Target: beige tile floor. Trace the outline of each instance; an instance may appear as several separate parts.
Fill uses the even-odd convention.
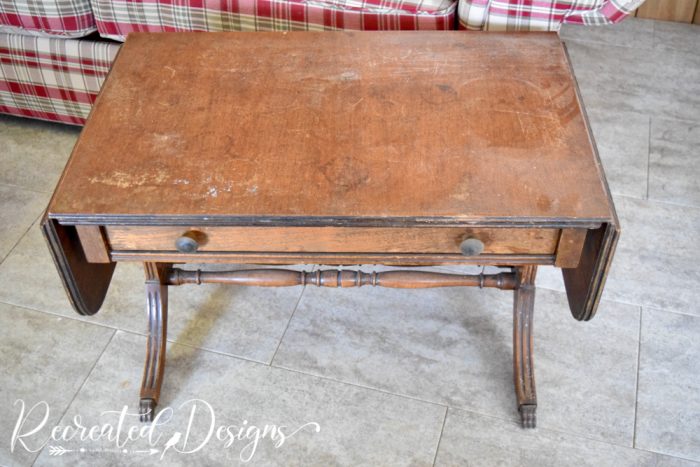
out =
[[[109,442],[81,442],[75,439],[60,444],[67,449],[86,447],[103,451],[52,455],[47,441],[54,424],[69,425],[77,415],[85,426],[116,423],[116,415],[101,413],[128,405],[134,412],[145,344],[141,270],[120,264],[105,306],[96,317],[80,318],[70,309],[36,224],[79,132],[71,127],[0,116],[0,465],[151,465],[163,458],[162,465],[237,465],[253,453],[250,465],[552,465],[700,465],[700,239],[700,27],[631,19],[616,27],[596,29],[567,28],[561,33],[568,46],[625,231],[598,316],[587,324],[571,319],[558,272],[545,268],[540,272],[536,310],[536,355],[540,427],[528,432],[517,426],[511,382],[510,295],[501,292],[455,289],[403,292],[389,290],[253,289],[227,287],[177,288],[172,291],[167,374],[161,404],[175,408],[171,421],[160,428],[168,438],[186,430],[192,398],[210,402],[218,425],[298,427],[313,423],[278,446],[268,436],[252,446],[251,440],[211,441],[194,454],[177,453],[176,448],[200,445],[211,420],[200,401],[187,443],[152,454],[144,439],[128,445],[126,454]],[[51,407],[44,426],[11,453],[10,440],[20,412],[19,398],[30,406],[44,400]],[[39,409],[27,416],[24,432],[42,423]]]

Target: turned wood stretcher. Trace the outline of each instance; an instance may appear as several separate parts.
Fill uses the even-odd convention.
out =
[[[304,33],[132,34],[122,48],[69,161],[41,225],[72,305],[79,314],[92,315],[100,309],[117,262],[138,261],[145,266],[149,333],[141,393],[142,421],[151,420],[159,397],[165,362],[168,287],[186,284],[219,283],[254,286],[394,287],[413,288],[460,286],[491,287],[514,291],[513,336],[514,376],[517,404],[525,427],[535,427],[536,400],[532,346],[532,329],[536,271],[539,264],[561,267],[572,316],[581,321],[594,317],[619,233],[618,221],[565,51],[556,34],[378,33]],[[305,272],[265,267],[228,271],[190,270],[175,263],[282,264],[423,266],[440,265],[490,265],[505,268],[494,274],[449,274],[408,269],[379,272],[336,269]]]

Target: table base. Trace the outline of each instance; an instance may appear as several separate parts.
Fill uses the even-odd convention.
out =
[[[280,269],[258,269],[223,271],[185,270],[173,267],[171,263],[145,262],[148,327],[148,336],[145,361],[140,394],[140,421],[145,422],[152,421],[159,398],[164,377],[167,329],[168,287],[187,284],[222,283],[237,285],[275,287],[303,285],[313,285],[323,287],[349,287],[374,286],[396,288],[428,288],[466,286],[495,288],[514,291],[513,325],[513,370],[516,398],[523,428],[532,428],[536,426],[536,398],[533,353],[533,335],[532,331],[535,290],[534,282],[537,266],[531,265],[513,267],[510,272],[468,275],[406,270],[367,273],[353,270],[329,270],[308,272]]]

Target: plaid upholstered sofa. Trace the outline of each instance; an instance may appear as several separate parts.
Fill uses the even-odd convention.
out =
[[[129,32],[208,31],[331,30],[449,30],[458,28],[468,30],[557,30],[562,23],[599,25],[618,22],[644,1],[642,0],[181,0],[0,0],[0,113],[36,118],[80,125],[84,122],[122,42]]]

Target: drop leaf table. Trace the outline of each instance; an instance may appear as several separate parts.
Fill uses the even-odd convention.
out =
[[[536,267],[554,265],[563,272],[570,310],[577,320],[589,320],[595,313],[619,233],[618,221],[564,46],[555,33],[380,32],[131,34],[124,44],[79,138],[41,224],[68,296],[78,314],[91,315],[100,309],[117,262],[135,261],[144,263],[149,332],[140,398],[142,421],[152,420],[164,376],[168,287],[186,284],[219,283],[252,286],[291,286],[423,288],[457,286],[493,287],[514,292],[513,364],[516,399],[524,428],[535,426],[536,398],[532,346]],[[449,274],[409,268],[436,265],[487,265],[501,267],[496,274]],[[403,268],[379,272],[342,268],[370,263]],[[296,264],[332,266],[306,273],[277,267]],[[213,262],[250,266],[226,271],[206,267]]]

